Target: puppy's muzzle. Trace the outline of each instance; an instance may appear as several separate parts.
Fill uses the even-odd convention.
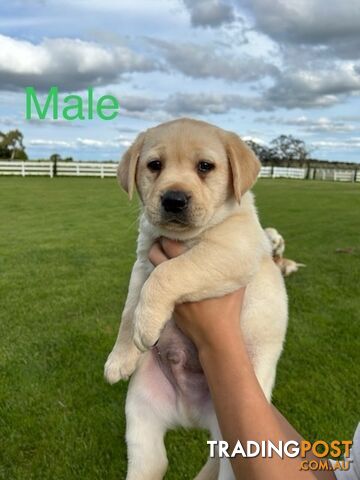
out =
[[[167,190],[161,197],[161,204],[164,211],[168,214],[185,214],[186,210],[187,210],[190,199],[190,195],[182,191],[178,190]]]

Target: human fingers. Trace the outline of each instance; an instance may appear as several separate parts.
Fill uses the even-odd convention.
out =
[[[169,258],[177,257],[186,251],[186,249],[183,243],[178,241],[169,239],[162,237],[160,240],[161,246],[165,255]]]
[[[161,263],[162,263],[167,260],[168,260],[169,257],[167,257],[162,248],[159,241],[156,241],[152,246],[149,252],[148,257],[150,261],[155,267]]]

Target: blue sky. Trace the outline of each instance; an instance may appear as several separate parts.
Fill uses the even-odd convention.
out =
[[[181,116],[200,118],[236,132],[243,137],[266,143],[281,133],[291,134],[304,140],[316,158],[360,162],[360,2],[356,0],[333,2],[325,0],[62,0],[14,0],[0,5],[0,132],[19,127],[24,134],[24,141],[30,158],[46,158],[55,152],[78,159],[101,160],[117,160],[139,131],[164,121]],[[112,121],[25,121],[25,85],[34,86],[43,96],[51,85],[59,86],[60,94],[77,93],[85,96],[86,87],[95,86],[95,97],[110,93],[118,98],[120,105],[119,117]]]

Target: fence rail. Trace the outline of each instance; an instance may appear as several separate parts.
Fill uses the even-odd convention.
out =
[[[113,163],[91,162],[57,162],[56,165],[52,162],[18,161],[0,161],[0,175],[35,176],[46,176],[50,177],[59,176],[88,176],[104,178],[116,176],[117,164]],[[285,178],[300,179],[360,182],[360,169],[352,169],[304,168],[263,166],[260,172],[259,178]]]
[[[302,179],[306,178],[307,172],[306,168],[282,167],[274,167],[268,166],[266,167],[261,167],[260,176],[262,178],[287,178]]]

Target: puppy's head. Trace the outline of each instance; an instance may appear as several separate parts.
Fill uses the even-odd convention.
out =
[[[135,185],[145,208],[145,213],[152,224],[171,230],[179,231],[206,226],[220,206],[233,197],[240,203],[241,196],[254,184],[260,168],[260,163],[253,152],[235,133],[225,131],[207,123],[188,119],[181,119],[159,125],[140,134],[130,148],[125,152],[118,169],[119,182],[131,198]]]
[[[283,254],[285,249],[285,243],[284,239],[280,233],[274,228],[269,227],[265,229],[265,231],[270,241],[272,250],[272,254],[273,256],[282,257]]]

